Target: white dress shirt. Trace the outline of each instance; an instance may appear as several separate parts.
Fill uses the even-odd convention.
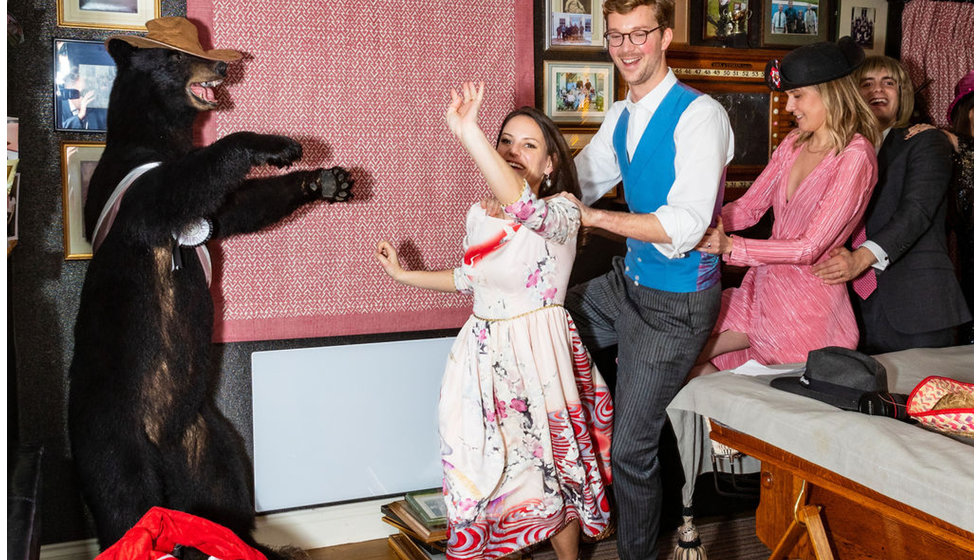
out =
[[[675,155],[675,178],[667,197],[667,204],[654,211],[671,242],[653,244],[661,253],[670,258],[681,258],[698,244],[708,226],[714,226],[712,219],[722,174],[734,152],[734,137],[727,114],[722,106],[708,95],[699,95],[683,112],[674,131]],[[629,109],[629,119],[626,138],[627,153],[631,159],[652,116],[677,79],[671,69],[666,76],[651,92],[634,104],[629,94],[628,99],[614,103],[595,136],[575,159],[584,204],[591,205],[623,179],[613,143],[613,134],[622,111]]]

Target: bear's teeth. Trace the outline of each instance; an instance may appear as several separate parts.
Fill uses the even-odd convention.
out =
[[[195,97],[208,102],[214,102],[215,98],[213,90],[209,87],[207,83],[196,83],[190,85],[191,92]]]

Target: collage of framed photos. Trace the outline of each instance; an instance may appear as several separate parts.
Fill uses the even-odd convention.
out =
[[[605,48],[602,0],[544,0],[543,50],[540,86],[543,110],[560,127],[574,154],[586,145],[598,128],[615,98],[616,91],[614,84],[616,73],[613,63],[609,61]]]
[[[110,91],[116,74],[115,63],[106,50],[103,40],[86,40],[54,37],[52,79],[53,127],[54,131],[91,134],[95,137],[89,141],[62,140],[61,147],[63,206],[64,254],[67,260],[91,258],[91,245],[84,232],[83,208],[88,181],[103,151]],[[160,0],[57,0],[57,26],[67,28],[103,29],[107,35],[117,31],[145,31],[145,22],[160,16],[161,8]]]
[[[692,0],[690,14],[690,41],[692,45],[701,45],[744,48],[790,48],[814,42],[833,40],[849,34],[870,54],[884,54],[887,30],[888,0],[797,0]]]
[[[588,143],[617,97],[617,72],[606,50],[601,0],[538,0],[539,26],[536,51],[540,67],[536,70],[539,105],[551,119],[558,123],[574,153]],[[688,16],[674,27],[683,28],[691,46],[773,49],[788,49],[818,41],[834,41],[843,35],[851,35],[870,54],[884,54],[888,19],[888,0],[690,0]],[[675,53],[685,47],[678,43],[670,48]]]

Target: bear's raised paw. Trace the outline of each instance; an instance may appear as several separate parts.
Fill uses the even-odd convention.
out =
[[[352,199],[352,193],[353,181],[348,171],[340,167],[332,167],[334,168],[318,170],[309,182],[304,182],[304,186],[313,195],[330,202],[344,202]]]

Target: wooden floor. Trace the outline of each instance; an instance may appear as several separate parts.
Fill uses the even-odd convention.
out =
[[[376,539],[371,541],[333,546],[308,551],[311,560],[347,560],[351,559],[362,560],[401,560],[388,545],[386,539]]]

